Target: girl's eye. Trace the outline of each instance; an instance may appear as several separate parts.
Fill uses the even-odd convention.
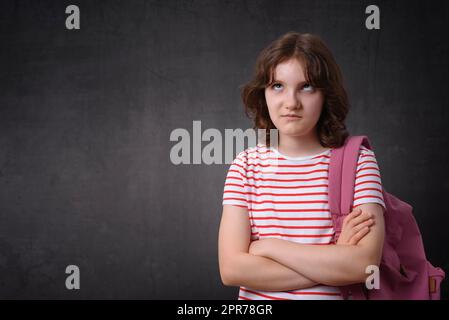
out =
[[[303,84],[302,90],[306,91],[307,92],[312,92],[314,91],[314,87],[309,84],[305,84],[304,86]],[[276,91],[280,91],[282,88],[283,87],[282,84],[278,83],[275,83],[270,87]]]
[[[271,86],[274,90],[278,91],[282,86],[281,84],[277,83],[276,83]]]
[[[305,84],[303,87],[304,90],[307,91],[311,92],[315,89],[309,84]]]

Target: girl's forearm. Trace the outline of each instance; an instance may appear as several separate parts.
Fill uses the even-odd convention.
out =
[[[265,245],[260,255],[270,258],[303,275],[317,282],[327,285],[336,286],[340,286],[363,282],[366,276],[365,269],[370,263],[365,255],[358,246],[342,245],[332,245],[324,246],[306,245],[279,239],[268,239],[270,245]]]
[[[240,253],[235,255],[230,264],[231,271],[228,273],[231,275],[227,285],[236,286],[242,286],[263,291],[286,291],[298,289],[303,289],[312,287],[319,284],[315,282],[287,267],[277,262],[267,258],[246,253]]]

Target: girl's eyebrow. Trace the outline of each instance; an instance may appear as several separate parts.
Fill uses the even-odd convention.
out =
[[[273,83],[278,82],[282,82],[283,84],[283,81],[275,78],[272,82]],[[308,81],[303,81],[299,82],[299,85],[302,85],[308,83]]]

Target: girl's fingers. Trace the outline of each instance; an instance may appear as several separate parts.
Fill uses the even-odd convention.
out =
[[[349,241],[351,245],[356,245],[365,235],[369,233],[370,229],[369,227],[364,227],[353,236]]]
[[[363,213],[354,218],[350,221],[351,226],[356,226],[373,217],[372,216],[370,213],[366,212],[361,212]]]
[[[355,234],[365,227],[369,227],[373,225],[374,223],[374,219],[371,218],[371,219],[366,220],[361,223],[357,225],[352,228],[354,234]]]
[[[354,236],[360,231],[363,229],[363,228],[372,226],[374,223],[374,219],[370,219],[358,224],[358,225],[351,228],[349,237],[350,239]]]
[[[344,220],[343,224],[347,224],[349,222],[353,219],[360,215],[362,211],[361,210],[361,209],[356,208],[358,209],[353,210],[352,212],[348,214]]]
[[[344,241],[341,243],[356,244],[370,231],[369,227],[373,225],[375,221],[374,220],[371,214],[360,209],[356,207],[351,213],[347,215],[343,222],[343,228],[344,238],[348,239],[348,241]]]

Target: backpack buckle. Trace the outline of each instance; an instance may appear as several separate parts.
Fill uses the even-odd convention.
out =
[[[429,291],[431,294],[436,293],[437,289],[436,291],[436,279],[432,277],[429,277]]]

